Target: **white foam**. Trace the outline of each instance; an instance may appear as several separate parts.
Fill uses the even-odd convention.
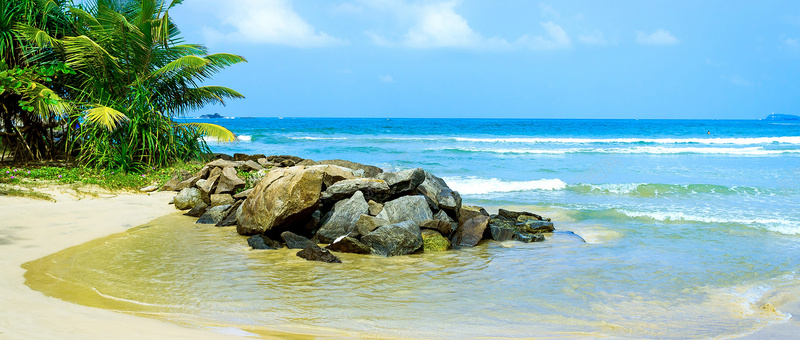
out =
[[[799,149],[781,150],[769,150],[762,147],[727,148],[711,147],[669,147],[651,146],[649,147],[609,148],[570,148],[548,149],[510,148],[477,148],[473,147],[461,148],[452,148],[428,149],[431,150],[446,150],[472,152],[478,152],[508,154],[552,154],[556,155],[563,154],[586,153],[619,154],[706,154],[729,155],[753,155],[757,156],[766,155],[791,154],[796,154],[800,153]]]
[[[619,208],[619,212],[630,217],[639,218],[649,218],[654,220],[663,222],[670,221],[678,221],[712,223],[732,223],[761,228],[787,235],[800,235],[800,222],[777,218],[751,218],[740,216],[719,217],[706,214],[690,214],[682,212],[651,212],[633,211]]]
[[[510,181],[493,178],[488,179],[476,177],[450,177],[448,178],[443,178],[448,184],[450,188],[462,194],[482,194],[504,192],[512,192],[538,190],[560,190],[566,188],[567,184],[559,179],[546,179],[526,181]]]
[[[800,144],[800,136],[764,137],[740,138],[537,138],[519,137],[497,138],[477,138],[446,136],[434,137],[337,137],[326,137],[304,136],[302,137],[289,137],[290,139],[311,140],[344,140],[348,139],[369,140],[423,141],[452,141],[474,143],[482,143],[535,144],[683,144],[734,145],[793,144]]]
[[[246,135],[238,135],[237,138],[241,141],[250,141],[252,140],[252,136]]]

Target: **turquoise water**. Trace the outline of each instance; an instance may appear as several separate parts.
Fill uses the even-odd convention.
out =
[[[387,258],[339,253],[342,265],[298,260],[294,250],[252,251],[233,229],[194,224],[194,220],[180,215],[164,217],[141,228],[76,247],[28,264],[27,284],[48,294],[80,303],[164,319],[205,329],[239,329],[258,334],[280,331],[332,337],[475,338],[565,337],[676,338],[726,337],[747,334],[769,324],[785,322],[792,316],[781,309],[784,302],[798,298],[800,258],[800,124],[754,121],[519,120],[322,119],[213,119],[238,134],[243,141],[233,144],[210,143],[213,151],[295,155],[316,160],[341,158],[396,170],[422,167],[439,176],[462,195],[465,203],[489,207],[511,206],[552,217],[557,230],[542,243],[486,242],[470,249]]]

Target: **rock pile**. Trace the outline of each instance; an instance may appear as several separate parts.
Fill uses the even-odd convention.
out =
[[[274,249],[286,246],[303,250],[296,255],[307,259],[328,262],[341,262],[328,251],[391,256],[403,255],[421,251],[443,251],[451,248],[470,247],[487,238],[499,241],[514,240],[525,242],[544,241],[542,233],[554,231],[552,222],[536,214],[500,209],[498,215],[489,215],[483,208],[463,205],[459,194],[448,187],[445,181],[420,168],[393,172],[383,172],[380,168],[341,160],[333,160],[316,162],[291,156],[237,155],[220,155],[195,174],[178,173],[160,189],[179,191],[174,200],[176,208],[189,211],[187,215],[199,217],[198,223],[212,223],[218,226],[235,226],[239,234],[249,236],[248,244],[255,249]],[[327,244],[326,249],[321,249],[317,244]]]

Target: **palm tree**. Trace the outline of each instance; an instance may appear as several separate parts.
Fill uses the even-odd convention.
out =
[[[53,158],[62,153],[65,139],[56,137],[56,130],[64,124],[66,116],[71,108],[70,103],[60,98],[67,93],[63,86],[59,86],[65,76],[73,72],[57,59],[52,43],[43,38],[60,38],[71,33],[74,27],[70,19],[62,9],[65,2],[61,0],[0,0],[0,146],[0,154],[4,157],[8,149],[14,159],[20,161]],[[33,37],[35,41],[29,41],[23,37],[22,30],[33,30],[43,33]],[[34,48],[34,43],[38,38],[38,48]]]
[[[183,44],[180,32],[169,16],[169,10],[181,1],[174,0],[169,4],[156,0],[98,0],[89,5],[69,8],[79,24],[77,35],[61,39],[67,64],[78,72],[78,89],[75,99],[84,104],[85,119],[93,124],[85,124],[78,139],[81,143],[81,159],[85,162],[127,168],[166,165],[178,159],[184,159],[208,150],[205,142],[198,137],[205,135],[224,141],[235,140],[235,135],[221,126],[203,123],[177,123],[174,118],[182,116],[187,112],[214,103],[225,104],[225,99],[244,98],[240,93],[222,86],[203,86],[202,84],[225,67],[246,61],[242,56],[224,53],[210,54],[203,45]]]

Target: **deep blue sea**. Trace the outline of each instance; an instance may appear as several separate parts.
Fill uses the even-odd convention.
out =
[[[421,167],[442,178],[470,204],[495,209],[501,205],[535,212],[553,218],[557,231],[539,243],[489,241],[468,249],[388,258],[338,253],[344,263],[334,266],[298,260],[293,250],[251,251],[240,236],[227,229],[194,225],[194,221],[156,223],[76,252],[76,256],[90,264],[73,275],[113,299],[114,309],[135,311],[200,328],[238,329],[265,335],[274,330],[338,337],[465,338],[589,337],[640,338],[710,338],[746,335],[768,324],[786,322],[792,317],[783,307],[800,296],[800,122],[701,120],[517,120],[495,119],[318,119],[236,118],[205,121],[221,124],[236,133],[242,141],[228,144],[209,143],[213,151],[229,153],[288,154],[316,160],[344,159],[378,166],[388,171]],[[125,276],[132,266],[154,275]],[[109,277],[125,278],[109,283]]]

